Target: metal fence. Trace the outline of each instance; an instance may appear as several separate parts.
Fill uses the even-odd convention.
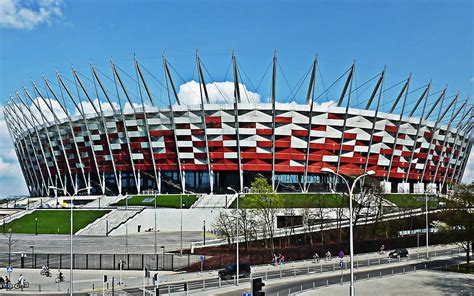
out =
[[[146,267],[150,270],[165,270],[172,271],[188,267],[199,260],[199,256],[188,254],[182,256],[175,254],[73,254],[73,268],[76,269],[116,270],[120,270],[120,262],[123,270],[142,270]],[[62,254],[28,253],[0,253],[0,265],[8,265],[17,268],[40,268],[45,265],[55,269],[59,268],[64,269],[70,268],[71,260],[70,254],[60,253]]]

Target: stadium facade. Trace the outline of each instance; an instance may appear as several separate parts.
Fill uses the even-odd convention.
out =
[[[422,193],[426,190],[445,190],[462,179],[471,148],[470,142],[472,110],[470,102],[457,96],[448,96],[445,89],[430,95],[431,82],[423,87],[415,99],[407,102],[411,77],[404,81],[391,102],[388,112],[382,112],[385,70],[379,74],[363,106],[357,108],[351,107],[355,66],[351,66],[345,74],[339,100],[324,104],[314,103],[317,59],[310,69],[305,101],[299,104],[278,103],[276,97],[276,56],[273,61],[272,89],[269,103],[245,103],[240,84],[240,71],[233,55],[234,98],[232,102],[220,104],[210,102],[201,63],[197,56],[197,70],[200,87],[198,105],[181,104],[167,60],[163,59],[169,105],[163,108],[157,106],[139,62],[134,63],[141,98],[132,98],[116,65],[112,64],[114,91],[107,90],[99,71],[92,66],[90,78],[94,85],[92,89],[85,86],[82,75],[73,70],[73,78],[76,89],[72,90],[58,73],[55,85],[44,78],[44,88],[33,83],[32,90],[24,89],[12,97],[3,111],[26,182],[33,197],[58,194],[49,187],[56,186],[74,194],[79,188],[90,187],[89,193],[114,195],[156,190],[162,193],[187,191],[222,193],[229,186],[241,191],[251,183],[255,176],[266,176],[276,191],[327,191],[331,177],[321,171],[324,166],[344,175],[359,175],[372,169],[386,192]],[[84,102],[92,106],[91,112],[84,111]],[[130,108],[124,108],[120,99],[129,103]]]

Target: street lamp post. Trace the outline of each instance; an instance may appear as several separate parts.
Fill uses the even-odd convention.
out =
[[[426,233],[426,244],[425,249],[426,255],[426,259],[429,259],[429,253],[428,249],[429,241],[429,226],[428,207],[428,194],[431,193],[431,189],[426,189],[425,192],[425,215]]]
[[[355,295],[354,282],[354,267],[353,260],[354,256],[353,239],[353,217],[352,207],[353,191],[357,182],[363,177],[370,175],[374,175],[375,171],[371,170],[361,175],[356,178],[350,187],[347,180],[341,175],[335,172],[329,168],[322,168],[321,171],[322,172],[330,173],[340,177],[344,181],[347,186],[349,193],[349,221],[350,243],[350,295],[353,296]]]
[[[236,195],[236,207],[237,211],[236,224],[236,237],[237,235],[236,244],[236,284],[238,287],[239,283],[239,212],[238,214],[239,208],[239,195],[237,191],[230,187],[227,187],[228,190],[233,191]]]
[[[156,215],[157,206],[156,197],[157,199],[156,192],[155,190],[154,199],[154,253],[156,256],[157,252],[157,213]]]
[[[183,216],[182,212],[183,208],[183,199],[182,201],[183,196],[181,193],[180,198],[180,256],[182,256],[183,252]]]
[[[35,217],[35,235],[38,235],[38,219],[39,218]]]
[[[92,189],[92,187],[86,187],[75,191],[75,192],[72,196],[65,188],[63,189],[53,186],[49,186],[50,189],[57,190],[61,190],[67,194],[71,199],[70,208],[70,295],[73,295],[73,214],[74,202],[74,198],[79,192]]]

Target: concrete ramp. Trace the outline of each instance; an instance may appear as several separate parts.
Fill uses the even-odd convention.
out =
[[[86,227],[78,231],[75,235],[94,236],[106,236],[112,231],[132,218],[142,211],[144,209],[127,209],[129,210],[121,209],[116,209],[107,214],[86,226]]]
[[[100,196],[98,198],[83,206],[81,207],[86,208],[102,208],[107,207],[112,204],[123,198],[123,196]]]
[[[193,208],[226,208],[228,204],[229,206],[229,201],[232,202],[235,197],[234,194],[224,195],[208,194],[210,195],[204,194],[199,197],[199,199],[190,207]]]

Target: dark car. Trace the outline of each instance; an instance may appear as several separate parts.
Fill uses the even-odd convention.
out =
[[[400,249],[396,249],[389,253],[389,257],[391,258],[406,257],[408,256],[408,250],[403,248],[398,248]]]
[[[218,271],[218,276],[222,279],[232,279],[237,273],[237,264],[229,264],[223,269]],[[243,264],[239,264],[239,277],[249,277],[251,272],[251,270],[250,265],[246,263],[241,263]]]

